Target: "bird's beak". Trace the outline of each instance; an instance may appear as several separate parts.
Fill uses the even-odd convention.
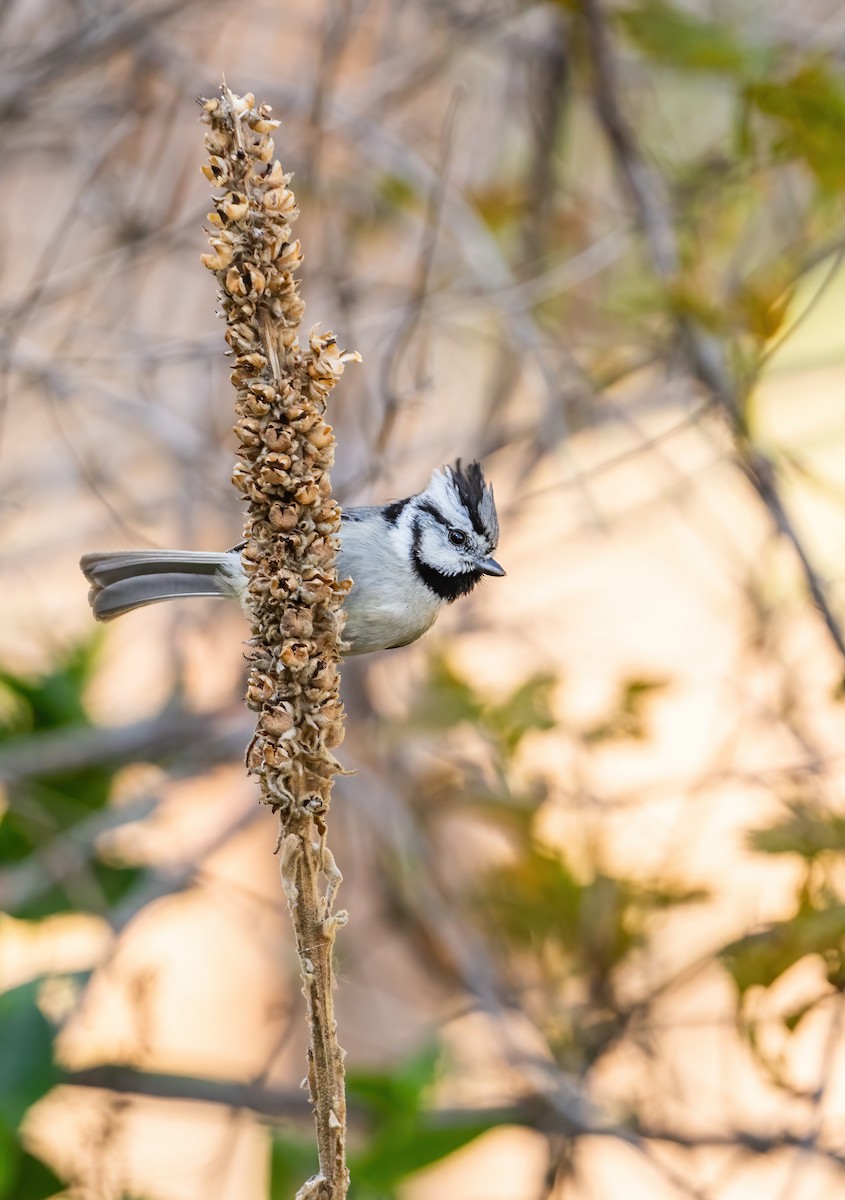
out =
[[[505,571],[499,563],[493,557],[477,561],[476,566],[482,573],[491,576],[502,577],[506,575]]]

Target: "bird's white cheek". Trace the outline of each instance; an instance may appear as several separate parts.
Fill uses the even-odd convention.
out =
[[[436,570],[444,574],[453,574],[462,570],[460,557],[452,548],[444,544],[443,539],[434,532],[427,529],[421,540],[419,550],[422,561]]]

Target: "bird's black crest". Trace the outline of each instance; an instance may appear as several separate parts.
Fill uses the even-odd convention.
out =
[[[471,462],[465,469],[462,464],[462,460],[458,458],[454,466],[450,470],[460,497],[467,510],[471,512],[477,512],[481,506],[485,490],[485,481],[481,465],[476,461]]]
[[[476,531],[488,537],[493,545],[497,542],[499,529],[492,489],[486,483],[481,465],[476,460],[463,467],[460,457],[453,467],[448,468],[455,490]]]

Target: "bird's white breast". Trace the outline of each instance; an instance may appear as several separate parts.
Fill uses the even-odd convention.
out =
[[[348,521],[343,523],[337,575],[353,579],[353,586],[344,606],[347,618],[343,636],[354,655],[407,644],[417,639],[432,625],[442,602],[419,578],[408,556],[405,542],[399,533],[378,518],[372,524],[368,521]]]
[[[373,509],[373,516],[366,520],[347,520],[343,522],[337,568],[339,579],[350,578],[354,583],[343,606],[347,616],[342,638],[349,646],[348,654],[360,654],[405,645],[417,639],[433,624],[442,602],[422,581],[414,569],[407,551],[407,540],[400,531],[390,525]],[[228,553],[220,569],[226,588],[246,605],[246,580],[239,551]]]

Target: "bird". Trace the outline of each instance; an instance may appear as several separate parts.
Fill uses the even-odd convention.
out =
[[[342,511],[337,569],[339,578],[353,580],[345,600],[344,655],[357,655],[405,646],[417,640],[430,628],[443,607],[470,593],[483,576],[501,577],[507,573],[492,556],[498,547],[499,525],[493,490],[477,460],[464,465],[461,460],[435,470],[423,491],[382,505],[350,507]],[[147,550],[87,553],[79,564],[90,584],[89,599],[96,620],[107,621],[148,604],[184,596],[219,596],[236,598],[249,613],[248,579],[240,559],[245,542],[226,552]]]

